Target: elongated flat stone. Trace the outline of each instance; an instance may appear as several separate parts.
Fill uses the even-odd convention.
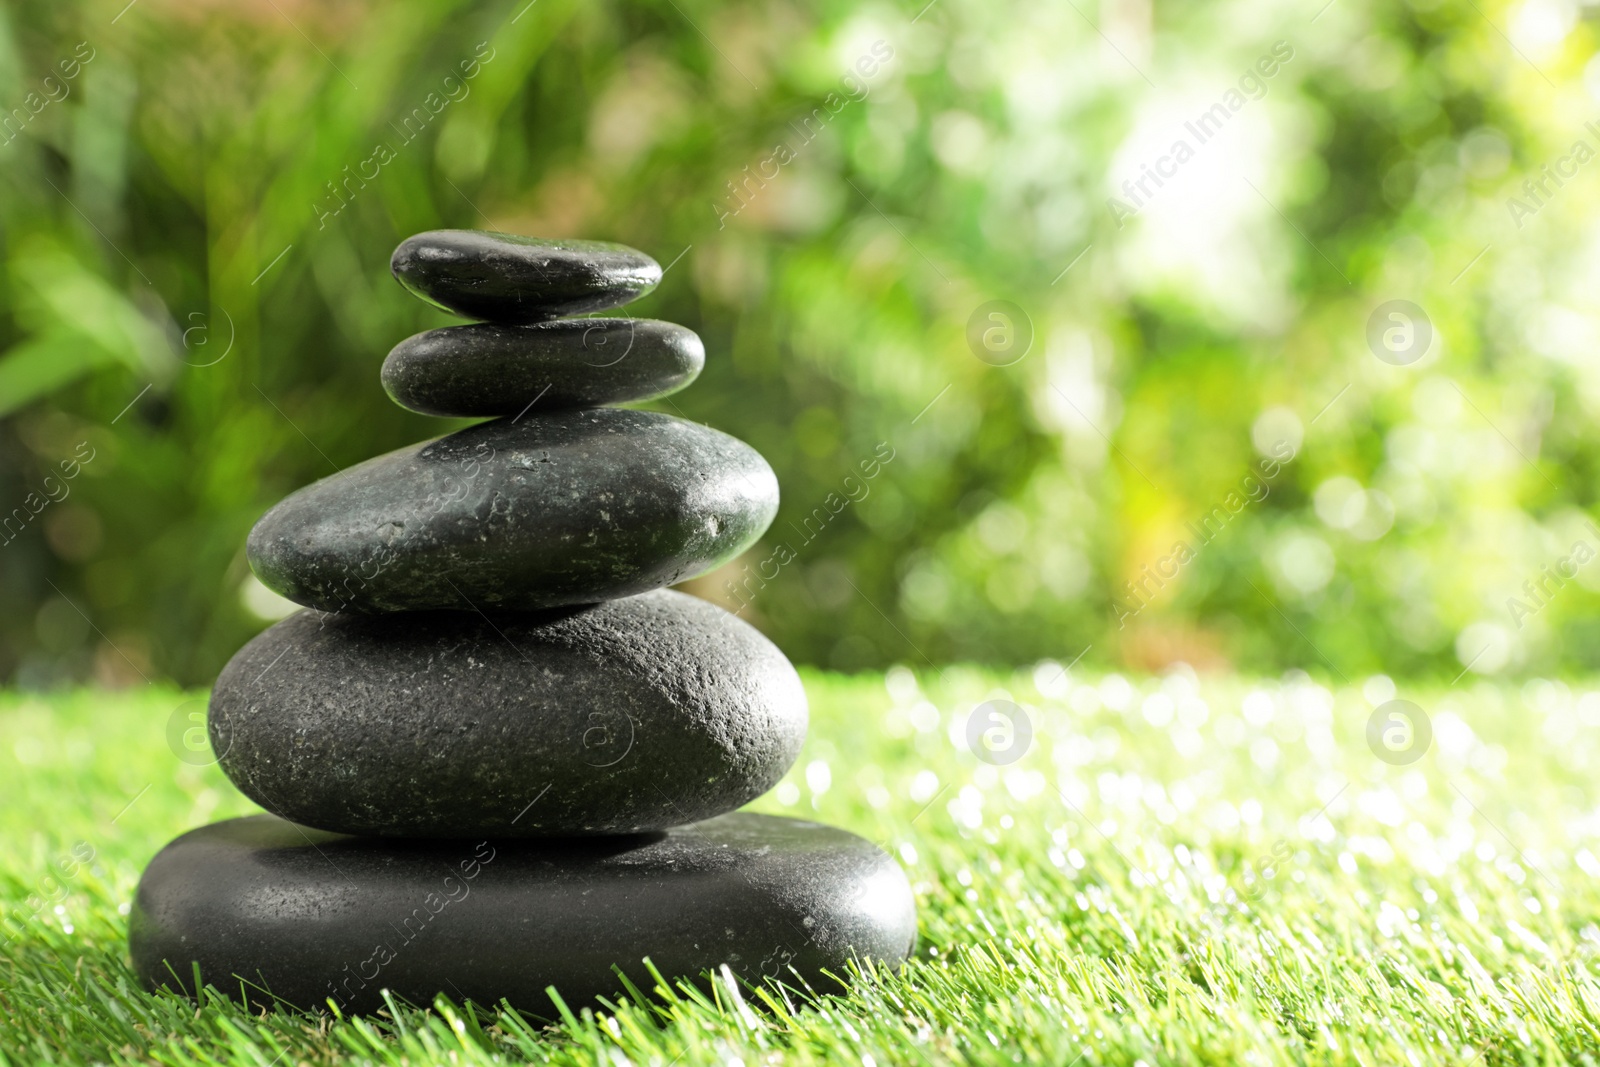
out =
[[[248,560],[262,582],[290,600],[325,611],[378,612],[418,610],[538,609],[624,597],[682,581],[732,559],[756,541],[777,512],[778,486],[771,468],[750,446],[716,430],[662,414],[616,409],[590,409],[491,422],[363,462],[295,492],[268,511],[250,532]]]
[[[666,590],[586,608],[538,615],[446,612],[357,617],[297,613],[257,636],[231,659],[212,690],[208,730],[222,769],[244,793],[273,813],[323,830],[395,837],[551,836],[656,830],[729,812],[772,788],[796,759],[806,733],[807,701],[798,677],[782,653],[754,628],[705,600]]]
[[[646,294],[659,282],[663,271],[654,259],[625,245],[593,241],[541,239],[495,232],[468,230],[436,230],[415,235],[402,242],[391,257],[391,271],[405,288],[428,303],[462,316],[504,323],[524,323],[615,308]]]
[[[414,335],[392,349],[382,367],[382,382],[395,403],[422,414],[465,417],[539,415],[547,411],[654,399],[680,390],[696,378],[704,364],[704,349],[697,335],[684,327],[656,320],[590,318],[511,326],[482,323],[437,329]]]
[[[194,994],[194,966],[202,982],[248,1004],[368,1013],[384,1007],[379,990],[424,1007],[440,994],[490,1007],[501,1002],[549,1018],[557,1013],[545,990],[552,985],[572,1009],[626,993],[614,967],[643,992],[656,985],[645,958],[667,979],[700,979],[726,965],[734,977],[754,984],[768,978],[836,993],[852,959],[898,966],[908,957],[916,937],[915,902],[904,874],[888,856],[858,836],[812,822],[740,813],[650,836],[559,843],[477,842],[380,842],[304,830],[268,815],[232,820],[186,833],[159,852],[142,877],[129,919],[133,967],[145,987]]]

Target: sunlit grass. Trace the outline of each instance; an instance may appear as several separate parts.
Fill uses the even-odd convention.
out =
[[[1273,680],[1087,677],[1048,665],[1011,678],[956,668],[939,677],[806,675],[813,702],[812,739],[791,774],[758,808],[828,820],[885,845],[913,876],[923,931],[916,960],[903,973],[863,975],[853,996],[807,1007],[775,990],[679,992],[658,1005],[544,1021],[449,1004],[368,1019],[246,1014],[225,1003],[194,1005],[139,992],[126,966],[126,908],[143,865],[167,839],[199,823],[252,811],[215,768],[183,762],[169,749],[168,722],[191,695],[165,690],[0,696],[0,770],[7,784],[1,818],[0,1058],[8,1062],[320,1063],[346,1059],[385,1063],[513,1061],[666,1064],[801,1062],[1266,1063],[1580,1062],[1600,1044],[1596,786],[1600,694],[1556,683],[1399,693],[1429,712],[1433,746],[1411,766],[1381,762],[1366,745],[1367,718],[1393,691],[1383,678],[1330,689],[1302,677]],[[1005,768],[979,763],[961,741],[970,708],[997,696],[1023,705],[1036,733],[1030,752]]]

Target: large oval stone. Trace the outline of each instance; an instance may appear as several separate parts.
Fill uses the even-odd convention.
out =
[[[619,307],[649,292],[659,282],[663,272],[655,259],[622,244],[575,240],[549,240],[495,232],[468,230],[436,230],[410,236],[397,247],[390,262],[393,274],[408,291],[439,308],[468,317],[507,323],[525,323]]]
[[[213,688],[208,729],[222,768],[242,792],[276,815],[329,831],[386,836],[540,836],[644,831],[700,820],[735,809],[773,787],[792,764],[805,738],[808,704],[797,674],[780,651],[754,628],[708,602],[672,590],[546,614],[409,613],[368,617],[297,613],[259,635],[233,656]]]
[[[565,842],[383,842],[308,831],[269,816],[237,819],[197,829],[173,841],[155,857],[141,879],[130,916],[129,937],[133,967],[145,987],[193,995],[196,964],[202,984],[256,1007],[365,1012],[382,1010],[381,989],[423,1007],[440,995],[491,1007],[501,1002],[544,1017],[557,1014],[548,986],[572,1009],[628,993],[614,966],[640,991],[656,986],[650,965],[667,979],[705,980],[725,964],[734,977],[756,984],[768,978],[836,993],[852,959],[899,966],[913,949],[916,933],[915,901],[903,872],[889,857],[860,837],[809,821],[740,813],[650,836]]]
[[[778,504],[777,478],[762,457],[743,442],[702,425],[662,414],[618,409],[588,409],[491,422],[368,460],[299,490],[273,507],[257,522],[246,543],[249,562],[263,583],[291,600],[326,611],[380,612],[435,609],[537,609],[623,597],[683,581],[729,560],[753,544],[771,522]]]
[[[521,327],[482,323],[442,328],[414,335],[393,348],[382,366],[382,381],[390,396],[403,407],[428,415],[474,417],[512,415],[653,399],[678,391],[694,380],[704,365],[704,349],[697,334],[681,326],[656,320],[593,318],[560,320]]]

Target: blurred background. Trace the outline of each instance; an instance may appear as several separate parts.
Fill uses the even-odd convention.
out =
[[[1600,455],[1600,301],[1600,80],[1594,7],[1559,1],[1455,3],[916,0],[906,3],[530,2],[394,4],[286,1],[18,3],[0,11],[0,678],[27,687],[164,678],[204,685],[245,639],[291,609],[252,579],[242,549],[251,523],[291,490],[360,460],[458,426],[401,411],[382,392],[376,372],[393,343],[451,320],[403,293],[386,269],[393,245],[415,231],[452,226],[624,241],[669,267],[661,287],[628,311],[685,323],[704,337],[709,361],[698,383],[652,408],[707,422],[753,443],[778,471],[785,503],[759,547],[691,588],[740,611],[799,661],[849,671],[899,663],[1085,661],[1104,665],[1434,676],[1591,670],[1600,665],[1600,529],[1591,523]]]

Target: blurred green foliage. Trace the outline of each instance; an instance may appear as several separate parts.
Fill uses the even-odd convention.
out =
[[[1500,5],[1104,0],[1098,6],[940,0],[931,3],[430,3],[16,3],[0,20],[0,517],[14,517],[0,538],[0,671],[30,686],[81,677],[202,683],[280,608],[248,577],[243,537],[263,510],[295,488],[369,456],[457,426],[398,410],[377,385],[382,355],[409,333],[448,322],[387,278],[387,254],[404,235],[443,225],[626,241],[671,266],[660,289],[630,309],[698,329],[709,353],[701,381],[656,406],[750,440],[778,470],[785,504],[763,545],[693,588],[739,608],[798,659],[846,670],[891,662],[1093,660],[1446,675],[1597,667],[1599,563],[1546,578],[1586,538],[1595,497],[1600,173],[1574,146],[1600,147],[1592,9],[1546,0]],[[1378,360],[1367,342],[1373,308],[1399,298],[1420,306],[1438,336],[1407,366]],[[1024,310],[1033,340],[1018,362],[979,359],[967,340],[973,311],[1000,298]],[[1213,537],[1173,564],[1175,545],[1220,507]],[[1287,445],[1295,458],[1258,483],[1263,457]],[[894,456],[864,482],[862,461]]]

